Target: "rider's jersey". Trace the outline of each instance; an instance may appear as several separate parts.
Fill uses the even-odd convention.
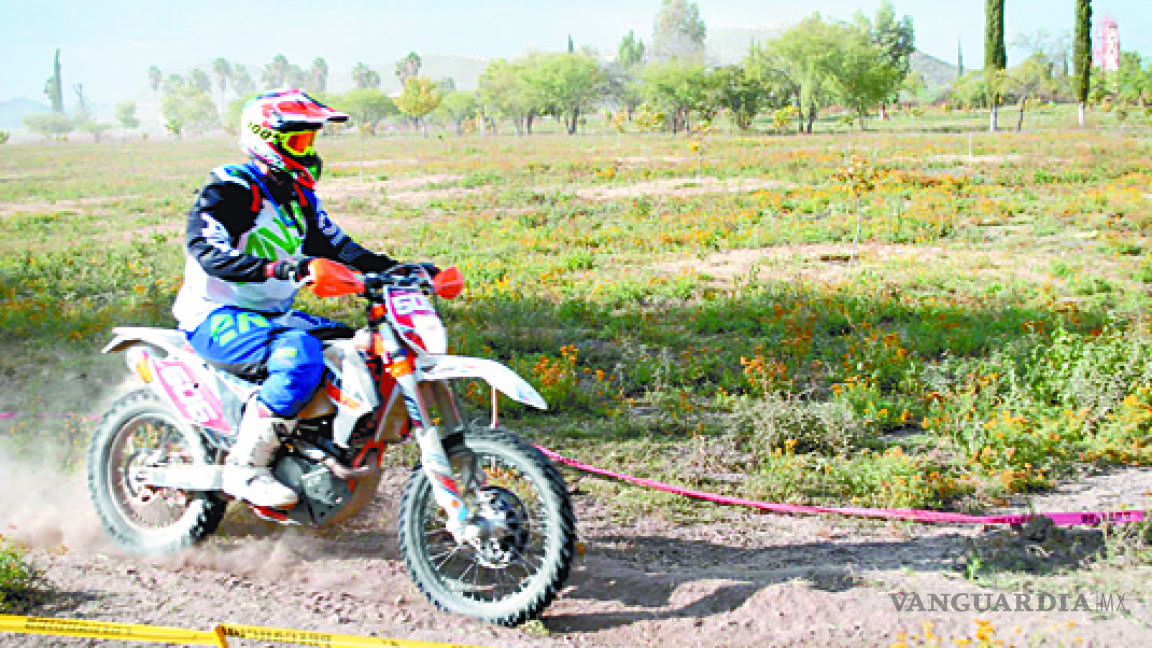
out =
[[[290,308],[298,288],[293,282],[265,277],[266,267],[270,261],[299,259],[303,257],[324,257],[340,261],[362,271],[382,271],[396,264],[390,257],[370,252],[355,242],[330,219],[313,193],[305,188],[277,185],[252,164],[220,166],[213,170],[188,216],[186,230],[186,262],[183,285],[172,308],[181,330],[192,332],[214,310],[223,306],[231,306],[268,313],[284,313]]]

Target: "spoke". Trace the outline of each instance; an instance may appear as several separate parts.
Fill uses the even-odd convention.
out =
[[[455,556],[459,553],[460,545],[451,549],[451,551],[447,552],[447,555],[444,560],[435,565],[436,570],[438,571],[449,561]]]
[[[510,561],[509,565],[518,565],[525,569],[526,575],[531,575],[538,572],[543,563],[542,557],[525,554],[517,550],[513,550],[518,560]],[[531,565],[531,559],[536,558],[536,565]]]
[[[459,551],[459,546],[450,546],[440,552],[436,553],[429,553],[429,561],[435,561],[443,557],[446,563],[450,558]]]
[[[470,572],[473,572],[477,565],[475,562],[466,562],[463,572],[458,575],[455,580],[462,585],[466,585],[466,580]],[[475,578],[473,575],[472,583],[473,589],[475,586]]]

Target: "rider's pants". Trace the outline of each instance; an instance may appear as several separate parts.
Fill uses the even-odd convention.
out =
[[[250,379],[263,379],[259,399],[278,416],[288,418],[295,416],[313,396],[323,376],[324,365],[321,341],[307,332],[320,328],[341,327],[339,323],[320,317],[291,311],[284,314],[268,314],[231,307],[222,307],[212,312],[198,328],[187,336],[195,351],[211,363]]]

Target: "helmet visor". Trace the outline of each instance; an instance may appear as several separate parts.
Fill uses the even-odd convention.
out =
[[[282,136],[281,140],[281,144],[284,149],[293,156],[302,157],[315,153],[314,144],[317,130],[307,130],[287,133]]]

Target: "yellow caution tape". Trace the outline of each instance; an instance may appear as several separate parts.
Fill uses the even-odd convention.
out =
[[[295,630],[289,630],[252,626],[223,624],[217,627],[225,636],[232,637],[329,648],[346,648],[387,646],[397,648],[481,648],[476,646],[376,637]]]
[[[123,641],[158,642],[182,645],[203,645],[227,648],[227,644],[222,634],[216,632],[200,631],[176,628],[66,619],[58,619],[0,615],[0,630],[4,631],[29,634],[41,634],[115,639]]]
[[[249,639],[327,648],[388,647],[401,648],[480,648],[465,645],[307,631],[229,624],[219,624],[211,632],[178,628],[93,621],[0,615],[0,631],[30,634],[42,634],[110,639],[124,641],[157,642],[179,645],[198,645],[228,648],[227,638]]]

